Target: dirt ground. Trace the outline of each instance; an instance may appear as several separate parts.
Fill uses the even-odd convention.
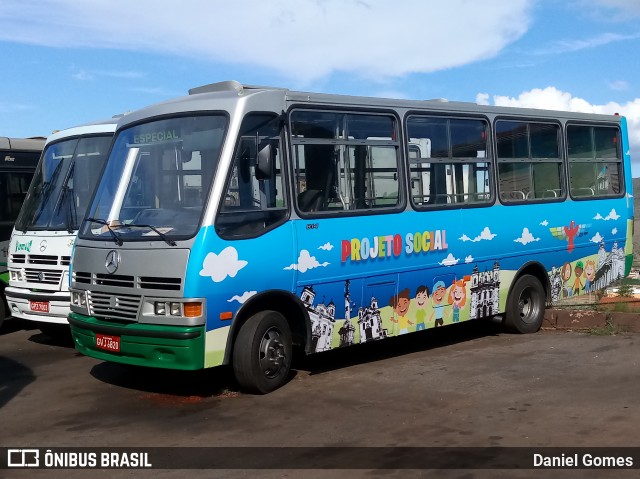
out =
[[[612,454],[618,448],[640,446],[640,418],[638,368],[640,362],[639,333],[596,334],[544,330],[534,335],[508,335],[492,323],[463,324],[300,359],[288,385],[264,397],[240,394],[226,369],[186,372],[138,368],[103,362],[77,354],[69,340],[52,339],[26,323],[8,319],[0,334],[0,447],[184,447],[197,446],[278,447],[282,452],[282,469],[204,470],[64,470],[0,470],[1,477],[129,477],[300,477],[440,477],[465,479],[499,477],[638,477],[637,470],[484,470],[480,469],[408,470],[402,460],[403,447],[527,447],[533,452],[543,447],[609,447]],[[287,447],[310,447],[317,455],[343,447],[348,461],[349,448],[374,447],[387,449],[387,468],[349,470],[288,468]]]

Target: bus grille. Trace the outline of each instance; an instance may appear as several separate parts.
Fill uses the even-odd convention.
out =
[[[179,291],[181,287],[181,278],[171,278],[149,277],[139,277],[140,287],[146,289],[172,290]]]
[[[26,282],[36,283],[58,285],[60,282],[62,275],[62,271],[50,270],[44,270],[27,268],[25,270]]]
[[[11,261],[16,264],[23,264],[27,263],[33,265],[45,265],[54,266],[58,265],[65,266],[70,266],[70,256],[62,256],[33,254],[11,254]]]
[[[111,319],[132,321],[136,321],[141,300],[140,296],[117,294],[109,294],[92,291],[88,291],[89,310],[91,315],[99,319]]]
[[[73,271],[73,282],[80,284],[106,286],[133,289],[180,291],[182,287],[182,279],[173,277],[163,277],[141,276],[121,275],[97,273],[92,273],[84,271]]]
[[[112,286],[128,288],[134,288],[134,276],[124,275],[102,274],[99,273],[95,275],[95,284],[105,286]]]
[[[54,265],[58,265],[58,256],[50,255],[42,255],[30,254],[28,257],[28,264]]]
[[[12,254],[11,256],[11,260],[15,263],[17,264],[20,263],[25,263],[26,259],[26,255],[22,254]]]

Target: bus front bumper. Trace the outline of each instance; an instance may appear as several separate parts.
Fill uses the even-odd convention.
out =
[[[171,369],[190,370],[202,369],[204,365],[205,326],[190,326],[186,327],[157,325],[135,323],[125,324],[105,321],[71,312],[68,319],[76,349],[84,355],[103,360],[133,365]],[[110,350],[98,347],[96,339],[97,336],[117,338],[118,351]]]
[[[41,291],[37,292],[26,289],[13,287],[5,287],[5,295],[10,313],[14,317],[34,321],[59,324],[67,324],[67,318],[70,311],[70,296],[69,292],[52,291]]]

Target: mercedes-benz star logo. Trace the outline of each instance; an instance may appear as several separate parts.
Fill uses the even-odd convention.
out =
[[[105,268],[109,274],[113,274],[117,269],[119,265],[120,259],[120,255],[116,250],[112,250],[106,255]]]
[[[47,242],[46,240],[42,240],[39,248],[41,252],[44,252],[46,250],[47,246]]]
[[[37,277],[40,282],[43,282],[45,278],[44,272],[39,272]]]

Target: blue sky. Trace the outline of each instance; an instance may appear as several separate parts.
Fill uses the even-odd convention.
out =
[[[90,0],[2,0],[0,6],[0,50],[3,66],[0,94],[0,136],[20,137],[49,135],[52,131],[103,118],[186,94],[189,88],[232,78],[246,84],[277,86],[300,90],[417,99],[443,98],[492,104],[623,114],[628,117],[635,177],[640,176],[640,0],[395,0],[248,0],[238,3],[215,0]]]

